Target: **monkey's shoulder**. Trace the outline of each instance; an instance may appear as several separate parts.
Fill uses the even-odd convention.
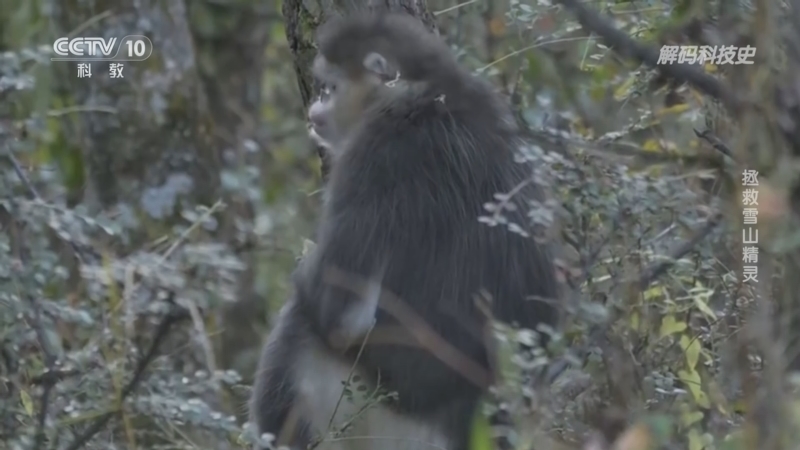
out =
[[[402,155],[407,160],[418,162],[441,155],[446,156],[446,160],[455,162],[460,158],[474,159],[482,154],[498,156],[504,149],[507,157],[516,144],[512,129],[507,125],[504,113],[490,97],[477,93],[466,99],[450,96],[440,90],[431,89],[420,93],[410,92],[395,99],[389,104],[377,105],[354,130],[343,153],[363,152],[366,157],[373,159],[382,151],[392,156]]]

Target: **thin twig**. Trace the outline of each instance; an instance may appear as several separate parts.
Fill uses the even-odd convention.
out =
[[[548,40],[536,43],[511,52],[493,61],[488,64],[477,69],[478,72],[482,72],[503,61],[514,56],[546,45],[559,43],[577,41],[584,41],[589,39],[589,37],[584,37],[572,37]]]
[[[374,323],[367,331],[363,339],[356,357],[350,369],[346,382],[346,386],[341,390],[339,398],[338,398],[328,424],[327,429],[329,432],[333,424],[334,419],[345,393],[347,386],[351,382],[352,378],[356,371],[357,366],[372,330],[374,327]]]
[[[638,288],[643,291],[656,279],[662,275],[681,258],[691,251],[719,225],[723,216],[719,213],[712,217],[687,240],[674,248],[665,260],[651,265],[643,271],[637,282]],[[617,315],[612,312],[606,320],[591,327],[588,333],[587,344],[571,352],[573,358],[567,357],[554,362],[548,367],[544,376],[544,381],[549,384],[573,364],[574,357],[579,361],[585,362],[590,346],[602,341],[609,327],[617,321]],[[584,274],[584,279],[589,274]]]
[[[40,202],[44,203],[44,200],[28,177],[11,150],[10,145],[6,145],[6,154],[12,165],[16,174],[20,179],[32,198]],[[68,240],[68,243],[72,249],[76,258],[80,261],[82,261],[81,251],[75,242]]]
[[[645,290],[655,279],[659,277],[675,264],[675,262],[690,252],[718,226],[722,218],[722,214],[716,214],[704,224],[704,226],[697,230],[691,238],[675,248],[671,253],[667,260],[653,264],[644,270],[638,282],[639,289]]]
[[[725,144],[716,136],[709,130],[705,130],[701,132],[696,129],[692,129],[696,135],[696,136],[708,142],[715,149],[727,156],[733,159],[734,157],[732,150]]]
[[[58,363],[58,359],[55,352],[51,349],[44,331],[41,308],[37,301],[32,296],[27,296],[34,313],[33,326],[38,341],[45,360],[46,373],[54,372]],[[40,406],[37,419],[37,427],[35,435],[35,442],[33,448],[37,450],[43,448],[45,437],[45,429],[49,406],[50,397],[53,389],[56,385],[55,378],[51,378],[48,382],[43,384],[43,389],[40,400]]]
[[[15,172],[22,182],[25,187],[34,198],[41,201],[41,197],[38,192],[29,179],[23,170],[21,166],[13,154],[9,145],[7,145],[6,148],[7,156],[11,163],[13,167]]]
[[[150,346],[138,362],[132,378],[123,389],[118,399],[118,407],[121,407],[124,401],[136,388],[144,377],[144,374],[149,365],[155,358],[158,353],[158,349],[171,330],[173,326],[180,322],[189,318],[189,315],[185,309],[175,306],[175,308],[163,318],[157,329]],[[78,450],[87,443],[98,433],[102,430],[117,412],[117,407],[113,410],[102,415],[69,445],[65,450]]]
[[[37,417],[37,427],[35,433],[33,449],[37,450],[43,447],[46,435],[45,430],[51,393],[60,378],[47,375],[58,372],[58,359],[57,352],[51,348],[44,329],[42,309],[37,300],[29,295],[25,295],[33,312],[32,325],[42,352],[46,369],[41,376],[43,389],[40,399],[40,405]],[[11,148],[6,146],[7,155],[16,173],[31,196],[37,199],[42,200],[38,192],[28,178],[21,166],[12,153]],[[25,254],[23,250],[20,257],[25,265]]]

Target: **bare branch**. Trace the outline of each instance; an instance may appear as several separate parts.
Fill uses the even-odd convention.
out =
[[[7,156],[11,163],[13,167],[15,172],[22,182],[33,198],[41,199],[40,195],[36,189],[30,181],[17,160],[14,156],[11,150],[10,146],[6,145]]]
[[[617,28],[608,20],[585,6],[578,0],[558,0],[561,4],[575,15],[579,23],[587,30],[595,33],[605,40],[606,44],[622,55],[639,61],[660,71],[666,76],[679,81],[688,83],[704,93],[719,100],[733,111],[737,111],[741,106],[741,101],[724,85],[714,78],[695,66],[686,64],[658,64],[659,52],[655,48],[639,43]]]
[[[708,142],[712,147],[730,158],[734,158],[733,153],[729,147],[725,144],[716,136],[709,130],[705,130],[701,132],[696,129],[692,129],[696,135],[696,136]]]
[[[718,226],[722,218],[722,214],[717,214],[707,221],[704,226],[697,230],[691,238],[676,247],[671,251],[668,259],[654,264],[645,269],[638,282],[639,288],[643,290],[647,288],[654,280],[662,275],[678,260],[690,252]]]
[[[6,154],[13,167],[15,172],[22,182],[31,197],[39,201],[44,202],[44,200],[26,174],[19,162],[14,155],[9,145],[6,145]],[[76,258],[80,261],[82,261],[82,254],[77,244],[69,240],[68,243],[72,249]]]

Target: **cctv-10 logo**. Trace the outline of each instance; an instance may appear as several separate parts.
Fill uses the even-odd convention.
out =
[[[128,35],[118,41],[118,38],[86,37],[79,37],[71,38],[63,37],[56,40],[53,45],[53,51],[56,56],[50,59],[54,61],[144,61],[152,54],[153,46],[149,38],[142,35]]]

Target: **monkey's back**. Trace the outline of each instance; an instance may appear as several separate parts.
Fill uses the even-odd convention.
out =
[[[508,200],[517,207],[504,212],[507,220],[526,228],[526,200],[540,195],[533,183],[527,184],[529,169],[513,160],[518,142],[500,101],[484,82],[455,73],[447,83],[411,91],[409,95],[377,109],[350,138],[341,158],[333,167],[319,240],[324,243],[326,234],[348,233],[354,245],[330,250],[356,260],[377,252],[385,258],[382,286],[396,295],[464,357],[484,368],[488,367],[483,331],[485,318],[475,305],[475,296],[484,291],[491,299],[496,318],[533,329],[540,322],[555,324],[557,311],[551,303],[528,299],[532,296],[554,300],[558,293],[550,254],[531,239],[478,221],[479,216],[488,214],[483,205],[499,194],[516,189],[518,197]],[[400,410],[434,414],[443,403],[464,402],[467,412],[486,386],[479,386],[425,350],[413,345],[380,344],[366,346],[359,363],[388,389],[400,392],[397,406]],[[375,327],[398,325],[394,317],[379,307]],[[370,243],[367,249],[357,243]]]

